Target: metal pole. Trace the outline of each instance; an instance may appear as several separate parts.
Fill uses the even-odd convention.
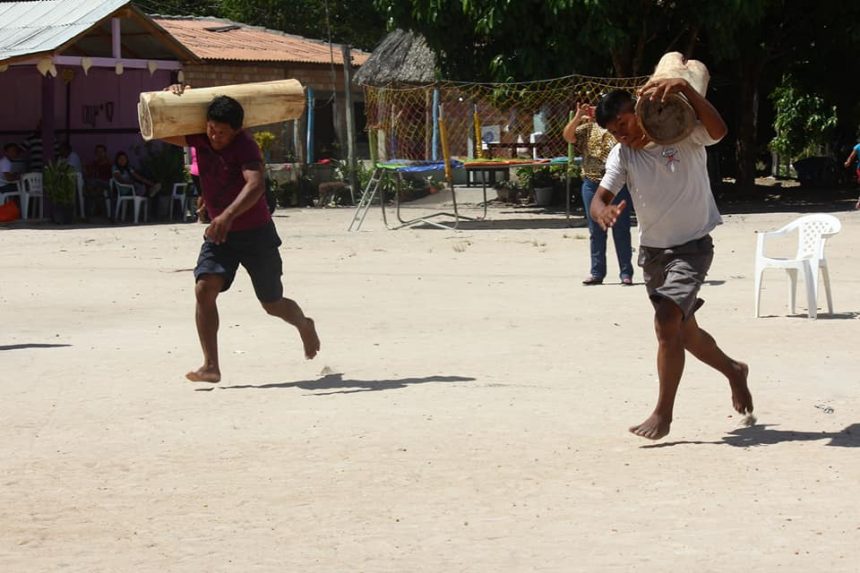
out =
[[[354,110],[352,98],[352,83],[353,71],[351,59],[351,48],[347,45],[341,45],[344,68],[346,125],[347,131],[347,156],[350,190],[353,202],[355,204],[355,198],[357,182],[355,147],[355,127]]]
[[[307,136],[306,163],[311,165],[314,161],[313,137],[314,133],[314,92],[312,88],[308,87],[307,90]]]
[[[438,89],[434,89],[433,94],[433,99],[432,110],[433,116],[432,121],[433,125],[432,142],[432,161],[438,161],[439,149],[439,118],[440,94]]]

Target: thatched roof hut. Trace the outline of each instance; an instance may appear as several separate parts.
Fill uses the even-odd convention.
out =
[[[422,36],[416,33],[398,29],[388,34],[355,75],[354,80],[355,84],[379,87],[392,84],[426,84],[436,81],[436,57]]]

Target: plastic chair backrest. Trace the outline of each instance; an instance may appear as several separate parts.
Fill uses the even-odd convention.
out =
[[[133,185],[121,183],[112,178],[110,182],[116,192],[117,198],[128,197],[135,197],[135,190]]]
[[[841,223],[838,218],[827,214],[815,214],[802,217],[796,220],[792,225],[798,227],[798,248],[795,259],[824,258],[824,248],[826,239],[838,233],[841,229]]]
[[[21,181],[25,192],[33,194],[40,194],[42,191],[42,174],[35,172],[29,172],[21,175]]]
[[[184,183],[174,183],[173,186],[172,196],[175,198],[183,198],[186,193],[188,184],[183,182]]]

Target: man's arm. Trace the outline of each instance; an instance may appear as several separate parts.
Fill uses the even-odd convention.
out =
[[[245,185],[235,199],[223,212],[213,219],[204,234],[212,241],[217,244],[224,242],[235,218],[254,206],[265,192],[265,179],[262,163],[256,162],[244,166],[242,171],[245,181]]]
[[[854,149],[852,149],[851,153],[845,162],[844,167],[849,168],[854,161],[855,161],[857,156],[857,151],[855,147]]]
[[[577,108],[573,118],[563,130],[563,136],[566,141],[571,144],[577,144],[576,130],[584,123],[592,120],[594,110],[593,106],[586,104],[577,104]]]
[[[677,78],[668,78],[649,81],[638,93],[643,97],[648,97],[652,100],[659,99],[664,102],[670,93],[680,93],[685,96],[693,108],[699,120],[705,128],[711,138],[718,141],[727,134],[728,129],[721,115],[711,103],[694,89],[685,79]]]
[[[606,188],[599,186],[589,207],[592,220],[598,223],[603,230],[606,230],[614,225],[621,212],[623,212],[627,205],[625,199],[616,204],[611,204],[614,198],[614,194]]]

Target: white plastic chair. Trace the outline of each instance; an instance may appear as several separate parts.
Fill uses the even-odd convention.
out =
[[[136,195],[134,185],[121,183],[111,179],[110,184],[115,194],[116,202],[115,221],[119,221],[125,217],[127,203],[132,203],[134,208],[134,222],[136,225],[139,221],[140,209],[143,205],[144,220],[148,221],[148,198],[144,196],[140,196]]]
[[[841,231],[841,223],[835,216],[824,214],[814,214],[801,217],[775,231],[758,233],[755,266],[755,318],[760,316],[761,281],[764,270],[768,268],[779,268],[785,270],[789,278],[789,306],[791,314],[795,313],[796,290],[798,271],[802,271],[806,288],[809,318],[817,318],[818,278],[820,270],[826,292],[828,311],[832,314],[833,308],[827,261],[824,254],[826,240]],[[798,231],[798,244],[795,256],[790,259],[766,257],[764,253],[766,240],[772,238],[786,235]]]
[[[29,216],[31,201],[33,202],[34,211],[38,214],[36,218],[42,218],[43,214],[43,182],[42,173],[38,172],[29,172],[23,174],[20,179],[19,188],[22,219],[26,220]]]
[[[173,220],[173,214],[174,204],[178,201],[180,205],[180,216],[181,220],[185,220],[185,215],[187,208],[187,191],[188,183],[174,183],[173,186],[169,210],[169,219]]]
[[[17,197],[20,203],[21,193],[21,185],[20,181],[16,181],[16,190],[14,191],[0,192],[0,205],[5,204],[7,200],[11,199],[13,197]]]

